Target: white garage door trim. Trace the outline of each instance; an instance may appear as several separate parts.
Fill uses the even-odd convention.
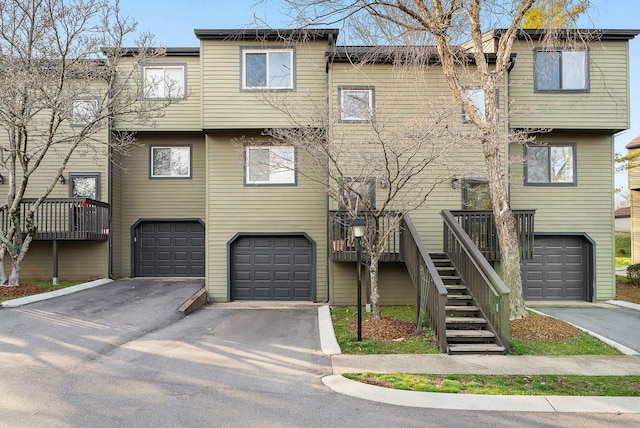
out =
[[[241,238],[268,238],[289,237],[304,238],[310,245],[310,296],[306,299],[299,299],[293,298],[281,300],[288,301],[308,301],[315,302],[317,289],[316,278],[317,265],[316,260],[316,244],[314,240],[304,232],[296,232],[260,233],[242,232],[235,235],[227,244],[227,301],[232,301],[233,297],[233,291],[234,283],[233,283],[234,259],[233,261],[235,245]],[[257,299],[242,299],[240,300],[269,301],[277,301],[278,299],[265,298],[265,299],[255,298]]]

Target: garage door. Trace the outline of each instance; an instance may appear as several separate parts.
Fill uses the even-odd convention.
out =
[[[309,301],[313,300],[313,289],[315,274],[315,269],[312,243],[304,236],[300,235],[286,236],[240,236],[231,245],[230,273],[231,283],[231,300],[254,300]]]
[[[205,273],[204,265],[205,261],[204,226],[200,221],[142,221],[134,229],[134,273],[135,277],[203,277]]]
[[[523,292],[525,300],[589,300],[590,294],[591,274],[590,269],[590,243],[581,236],[552,235],[554,236],[536,236],[534,244],[534,259],[522,261]]]

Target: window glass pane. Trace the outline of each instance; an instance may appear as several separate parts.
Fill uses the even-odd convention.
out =
[[[562,56],[562,89],[571,90],[578,90],[586,88],[586,52],[582,51],[563,51]]]
[[[295,183],[295,172],[294,149],[291,147],[273,147],[270,152],[270,183]]]
[[[549,165],[548,147],[544,146],[540,147],[529,146],[527,150],[527,181],[530,183],[549,183],[548,167]]]
[[[97,176],[72,176],[72,197],[81,197],[93,199],[97,199]]]
[[[484,119],[485,115],[485,94],[483,89],[466,89],[465,91],[471,102],[480,112],[481,115]],[[471,121],[471,119],[465,111],[464,116],[464,121]]]
[[[269,165],[270,153],[268,148],[248,148],[247,157],[247,164],[248,178],[250,182],[269,182]]]
[[[489,184],[486,182],[465,182],[464,200],[463,203],[465,209],[470,209],[487,210],[492,209],[489,191]]]
[[[171,148],[153,148],[153,165],[152,176],[170,176],[171,171],[170,164]]]
[[[357,90],[343,89],[341,92],[341,120],[371,120],[372,100],[371,102],[372,94],[372,90]]]
[[[94,99],[77,99],[72,101],[71,124],[86,124],[92,121],[96,116],[98,105],[98,101]]]
[[[573,160],[573,146],[553,146],[548,148],[550,153],[549,160],[550,164],[551,182],[566,183],[570,183],[574,181]]]
[[[190,149],[186,147],[182,147],[178,148],[171,148],[171,176],[189,176],[190,162],[190,157],[189,155]]]
[[[267,83],[266,53],[247,53],[245,57],[246,77],[246,87],[266,87]]]
[[[268,57],[269,65],[268,73],[269,77],[269,88],[288,88],[292,87],[291,70],[291,52],[276,52],[270,52]]]
[[[144,72],[145,81],[144,84],[144,98],[158,98],[164,96],[164,69],[156,67],[145,67]]]
[[[556,51],[548,52],[538,51],[536,57],[536,85],[538,90],[551,90],[560,89],[560,52]]]
[[[184,94],[184,69],[181,67],[174,67],[170,68],[165,68],[165,80],[164,84],[165,90],[164,96],[177,97],[182,97]]]

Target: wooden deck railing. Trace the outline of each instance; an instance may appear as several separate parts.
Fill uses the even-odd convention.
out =
[[[502,280],[494,270],[483,255],[478,249],[472,239],[465,231],[459,221],[449,210],[441,212],[444,222],[444,250],[453,264],[483,313],[490,324],[489,328],[493,331],[500,343],[508,352],[509,348],[510,329],[509,320],[510,305],[509,290]]]
[[[500,260],[499,242],[493,215],[493,212],[489,210],[457,210],[450,211],[455,219],[462,227],[476,246],[488,261],[495,262]],[[534,231],[534,218],[535,210],[513,210],[516,221],[516,231],[518,235],[520,250],[520,255],[522,259],[533,259]]]
[[[329,213],[329,237],[331,256],[332,261],[347,262],[356,262],[356,254],[355,241],[352,235],[350,226],[353,218],[346,212],[342,211],[331,210]],[[394,231],[388,236],[385,242],[385,251],[380,258],[379,262],[395,262],[402,261],[401,244],[401,228],[396,227]],[[381,237],[396,224],[402,213],[398,211],[393,211],[389,210],[380,219],[380,229],[379,233]],[[374,220],[368,215],[363,212],[362,216],[368,224]],[[367,253],[363,251],[363,257],[366,261]],[[371,229],[370,225],[367,229]]]
[[[33,240],[91,240],[104,241],[108,239],[109,231],[109,225],[108,212],[109,204],[86,198],[48,198],[38,207],[34,219],[37,232]],[[20,215],[22,230],[25,230],[25,219],[36,200],[31,198],[22,200],[20,208]],[[9,218],[5,206],[0,212],[0,220],[3,230],[7,230],[9,226]]]
[[[422,327],[425,316],[429,318],[430,325],[434,332],[440,351],[446,354],[447,350],[446,325],[445,321],[446,315],[445,308],[448,295],[447,290],[433,262],[409,216],[405,214],[401,228],[404,232],[402,236],[402,250],[409,275],[416,286],[417,296],[416,304],[417,314],[417,326]]]

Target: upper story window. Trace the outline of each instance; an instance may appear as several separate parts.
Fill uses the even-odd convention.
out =
[[[473,105],[479,110],[480,114],[483,119],[485,118],[485,94],[484,89],[480,88],[465,88],[465,92],[467,96]],[[471,117],[463,109],[463,123],[471,123]]]
[[[295,148],[292,146],[268,145],[247,145],[245,148],[245,184],[260,185],[296,185],[296,174],[295,167],[296,163],[295,154]]]
[[[374,112],[374,87],[366,86],[352,86],[350,87],[342,86],[338,88],[339,96],[339,120],[343,122],[363,122],[372,120]]]
[[[525,184],[530,185],[573,185],[577,184],[575,143],[555,144],[550,144],[540,145],[530,145],[526,146],[525,158],[526,156]]]
[[[70,120],[71,126],[84,126],[95,120],[99,107],[99,102],[98,98],[92,97],[88,97],[84,98],[76,98],[71,101],[70,112]]]
[[[88,198],[96,200],[99,200],[100,196],[100,173],[72,173],[69,174],[69,197],[75,197]]]
[[[588,91],[588,53],[586,49],[556,49],[552,50],[546,49],[536,49],[534,53],[534,59],[535,91],[539,92],[556,91],[567,91],[584,92]]]
[[[191,146],[150,146],[150,174],[151,178],[191,178]]]
[[[186,65],[182,64],[151,64],[143,66],[143,97],[148,99],[184,98],[185,94],[186,78]]]
[[[242,90],[290,90],[294,89],[294,48],[282,49],[256,49],[242,48]]]

